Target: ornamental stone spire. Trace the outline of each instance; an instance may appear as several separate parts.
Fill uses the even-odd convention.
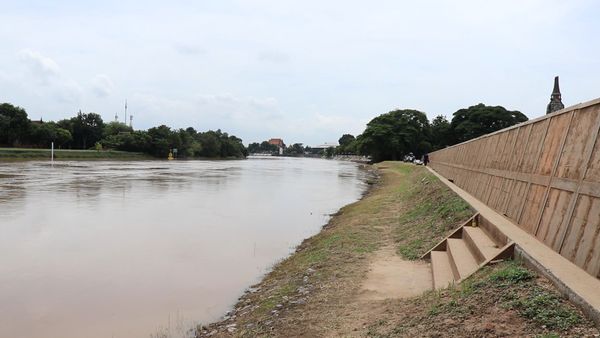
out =
[[[554,80],[554,86],[553,91],[551,95],[550,102],[547,106],[547,110],[546,114],[549,114],[562,109],[564,108],[564,105],[561,100],[561,95],[559,85],[559,78],[557,75]]]

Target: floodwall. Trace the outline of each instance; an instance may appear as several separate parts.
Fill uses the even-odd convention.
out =
[[[552,114],[489,134],[430,154],[430,167],[489,206],[507,217],[530,234],[595,277],[600,279],[600,140],[598,136],[600,125],[600,99],[567,108]]]

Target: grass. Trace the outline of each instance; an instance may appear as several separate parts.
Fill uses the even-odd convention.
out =
[[[148,155],[141,153],[110,150],[97,151],[95,150],[77,150],[55,149],[54,156],[55,160],[66,160],[83,159],[87,160],[102,159],[121,159],[125,160],[148,159],[153,159]],[[51,159],[51,151],[48,149],[11,148],[0,148],[0,159],[5,160],[19,160],[42,159]]]
[[[442,291],[431,291],[414,300],[421,304],[429,304],[426,313],[417,316],[418,320],[412,323],[418,323],[424,320],[432,322],[446,322],[448,317],[454,320],[467,321],[491,309],[509,312],[501,315],[510,319],[510,311],[515,311],[525,322],[530,328],[548,332],[543,333],[538,337],[555,337],[565,333],[586,321],[574,307],[560,296],[548,283],[540,283],[540,278],[534,273],[515,261],[506,261],[493,266],[484,268],[459,285]],[[408,320],[404,323],[398,326],[404,329],[412,322]]]
[[[436,244],[451,230],[455,228],[463,221],[469,218],[473,213],[468,204],[449,190],[430,172],[414,166],[403,165],[394,168],[407,177],[397,188],[400,202],[409,207],[399,216],[399,224],[394,230],[394,239],[397,244],[397,251],[405,258],[412,260],[418,259]]]

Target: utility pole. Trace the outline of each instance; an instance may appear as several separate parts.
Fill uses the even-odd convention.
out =
[[[127,99],[125,102],[125,114],[124,123],[126,126],[127,122]]]

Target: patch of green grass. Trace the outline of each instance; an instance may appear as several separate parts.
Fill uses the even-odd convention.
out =
[[[55,149],[54,157],[56,160],[67,159],[123,159],[127,160],[144,159],[151,159],[152,157],[143,153],[108,150],[101,151],[91,150],[79,150]],[[24,160],[27,159],[51,159],[51,151],[47,149],[11,148],[0,148],[0,159]]]
[[[278,287],[275,293],[266,298],[262,299],[259,305],[259,311],[265,313],[270,311],[276,308],[277,304],[281,304],[283,302],[284,296],[288,297],[296,292],[298,286],[294,283],[289,282],[285,284]]]
[[[406,175],[411,174],[414,170],[418,168],[418,167],[412,164],[404,163],[395,163],[393,168],[394,168],[395,171],[399,172],[404,175]]]
[[[566,330],[579,323],[581,319],[577,313],[571,309],[563,305],[560,299],[557,295],[538,288],[533,288],[526,298],[515,300],[510,303],[510,307],[518,311],[520,315],[537,323],[551,330],[555,329]]]
[[[420,258],[422,254],[421,255],[423,244],[423,240],[421,239],[417,239],[410,241],[405,245],[401,245],[398,250],[401,255],[406,258],[410,260],[415,260]]]
[[[405,179],[399,185],[397,189],[401,202],[405,207],[398,219],[398,224],[393,231],[394,239],[398,243],[397,252],[405,258],[411,260],[418,259],[452,230],[459,226],[462,222],[469,218],[473,213],[468,204],[455,194],[432,174],[423,167],[418,167],[408,164],[397,164],[397,170],[406,173]]]
[[[536,275],[516,261],[508,261],[499,264],[495,267],[486,267],[464,281],[458,286],[449,288],[446,292],[446,297],[434,296],[429,295],[430,308],[427,316],[434,316],[450,314],[454,317],[459,318],[466,316],[473,312],[473,308],[478,306],[477,299],[483,302],[489,302],[500,305],[502,308],[515,310],[519,315],[538,326],[542,326],[549,330],[567,330],[580,323],[582,319],[577,312],[567,305],[556,292],[543,288],[535,283]]]
[[[488,280],[498,286],[504,287],[505,286],[511,286],[523,282],[532,280],[535,276],[532,272],[514,261],[509,261],[511,262],[507,262],[504,268],[496,270],[489,274]]]

